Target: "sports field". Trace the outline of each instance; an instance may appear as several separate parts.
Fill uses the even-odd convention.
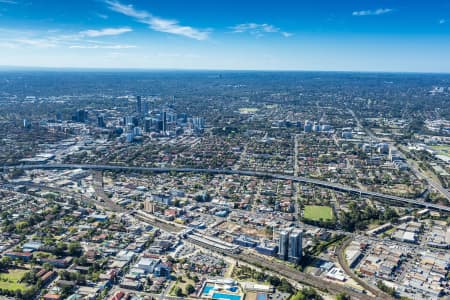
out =
[[[304,211],[304,215],[303,215],[305,219],[313,220],[317,221],[322,220],[324,221],[333,220],[333,212],[331,207],[325,206],[307,205],[309,206],[305,206]]]
[[[19,290],[23,291],[27,289],[29,287],[25,284],[19,282],[23,277],[27,271],[28,270],[21,270],[17,269],[15,270],[10,270],[6,273],[0,272],[0,289],[14,291]]]

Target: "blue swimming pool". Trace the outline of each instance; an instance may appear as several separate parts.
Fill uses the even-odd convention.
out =
[[[237,295],[226,294],[222,293],[217,293],[217,292],[212,295],[212,299],[221,300],[241,300],[241,296]]]
[[[208,295],[210,291],[215,289],[214,286],[210,285],[205,285],[203,290],[202,293],[204,295]]]

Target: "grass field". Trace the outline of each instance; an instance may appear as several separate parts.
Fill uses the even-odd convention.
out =
[[[39,258],[48,258],[55,259],[56,257],[56,256],[52,254],[47,252],[35,251],[33,254],[34,257]]]
[[[450,145],[438,145],[436,146],[431,146],[430,148],[439,152],[440,152],[445,155],[446,154],[450,154]]]
[[[325,221],[329,220],[333,220],[333,212],[331,207],[325,206],[307,205],[309,206],[305,206],[304,211],[304,218],[306,219],[318,221],[321,220]]]
[[[189,279],[185,276],[183,276],[182,281],[177,281],[172,288],[169,294],[174,297],[176,296],[176,294],[175,292],[177,287],[181,288],[184,294],[186,291],[186,287],[190,284],[194,286],[195,286],[195,282],[193,280]]]
[[[29,287],[25,284],[19,282],[28,271],[24,270],[17,269],[15,270],[11,270],[10,269],[8,273],[0,273],[0,289],[15,291],[18,290],[24,291]]]

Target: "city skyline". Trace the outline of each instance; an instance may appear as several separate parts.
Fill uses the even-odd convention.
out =
[[[2,49],[1,66],[22,67],[147,69],[280,70],[357,71],[418,72],[450,72],[450,63],[447,58],[450,48],[448,37],[450,33],[449,20],[450,4],[432,0],[426,4],[402,1],[347,1],[340,3],[321,1],[314,3],[287,1],[267,1],[239,3],[235,0],[222,3],[199,1],[188,3],[180,1],[85,0],[74,3],[61,3],[57,1],[27,1],[1,0],[0,5],[0,49]]]

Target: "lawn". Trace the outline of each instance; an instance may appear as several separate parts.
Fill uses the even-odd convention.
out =
[[[9,270],[8,273],[0,273],[0,289],[13,291],[18,290],[23,291],[27,289],[29,287],[25,284],[19,282],[28,271],[26,270],[16,269],[14,270]]]
[[[176,296],[175,292],[177,287],[181,288],[183,293],[186,293],[186,287],[190,284],[194,286],[195,286],[195,282],[185,276],[184,275],[181,281],[177,281],[172,288],[169,294],[172,296]]]
[[[333,212],[331,207],[325,206],[307,205],[309,206],[305,206],[304,211],[304,218],[306,219],[318,221],[322,220],[323,221],[333,220],[334,219]]]
[[[446,155],[450,154],[450,145],[439,145],[435,146],[431,146],[430,148],[437,151],[442,153],[443,154],[448,154]]]
[[[34,257],[39,258],[47,258],[54,259],[57,257],[54,254],[46,252],[37,251],[36,250],[33,254]]]

